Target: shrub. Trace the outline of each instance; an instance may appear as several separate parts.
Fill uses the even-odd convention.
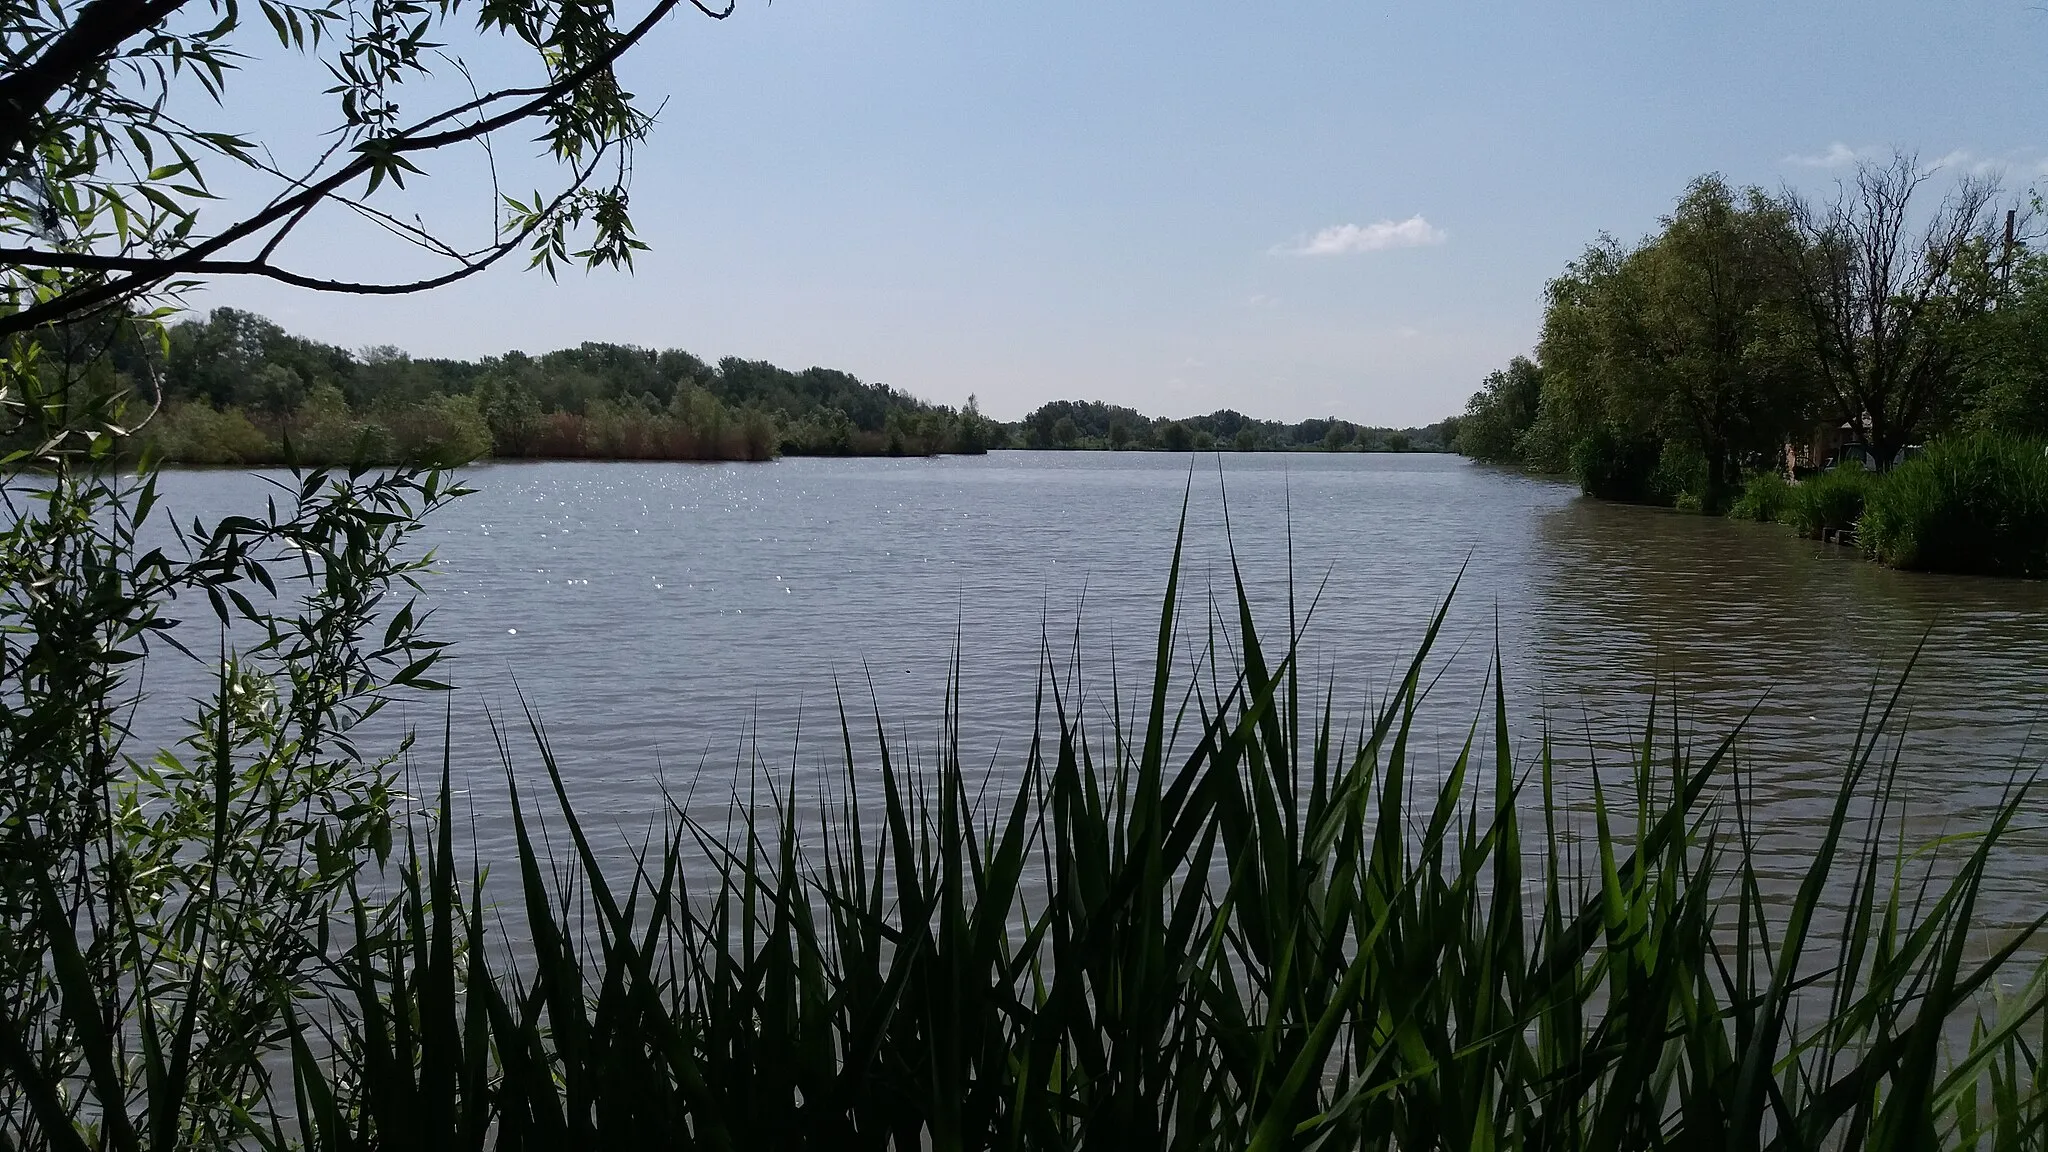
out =
[[[1789,510],[1789,521],[1802,535],[1819,540],[1826,531],[1857,527],[1863,512],[1866,496],[1876,483],[1875,475],[1852,465],[1835,468],[1806,480],[1793,489]]]
[[[279,458],[279,447],[255,427],[239,409],[217,410],[203,402],[166,405],[142,430],[142,439],[160,461],[206,465],[255,464],[274,462]]]
[[[490,455],[494,443],[490,426],[475,396],[442,394],[430,397],[419,405],[386,414],[385,420],[392,432],[399,452],[405,460],[437,466],[452,466]]]
[[[290,432],[290,453],[298,462],[308,464],[371,464],[389,462],[397,459],[398,449],[391,431],[382,422],[360,419],[352,414],[340,390],[330,384],[320,384],[310,389],[294,415]]]
[[[1707,463],[1704,455],[1692,446],[1667,439],[1659,451],[1656,468],[1649,478],[1646,495],[1648,502],[1676,507],[1688,512],[1719,511],[1708,506],[1707,491]]]
[[[1859,533],[1863,546],[1877,559],[1899,568],[2013,576],[2048,576],[2048,446],[2039,441],[1987,434],[1933,443],[1925,453],[1903,464],[1871,490]]]
[[[1752,477],[1745,486],[1742,493],[1727,512],[1730,517],[1766,523],[1784,520],[1788,517],[1795,498],[1795,488],[1776,472],[1765,472]]]
[[[1586,495],[1598,498],[1637,503],[1654,502],[1652,480],[1657,471],[1661,456],[1661,444],[1653,438],[1621,435],[1610,429],[1603,428],[1575,442],[1570,451],[1570,469]]]

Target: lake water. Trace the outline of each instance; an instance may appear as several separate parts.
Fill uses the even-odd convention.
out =
[[[586,818],[636,831],[662,809],[664,787],[699,807],[721,804],[753,757],[797,778],[837,766],[837,698],[869,735],[877,713],[903,747],[934,749],[948,669],[959,653],[966,762],[1014,779],[1047,646],[1064,671],[1078,630],[1082,687],[1098,716],[1147,681],[1159,602],[1185,495],[1188,501],[1186,582],[1199,610],[1214,602],[1229,620],[1231,546],[1275,648],[1285,636],[1290,585],[1301,610],[1320,591],[1304,648],[1306,668],[1354,722],[1400,672],[1435,608],[1458,581],[1428,723],[1438,755],[1450,757],[1472,720],[1495,644],[1525,753],[1546,721],[1583,772],[1587,732],[1608,764],[1646,720],[1653,686],[1694,732],[1718,736],[1753,710],[1745,745],[1768,833],[1796,846],[1829,808],[1869,691],[1892,684],[1923,637],[1928,644],[1905,693],[1912,728],[1902,755],[1902,789],[1917,834],[1960,829],[1996,802],[2016,766],[2038,762],[2048,690],[2048,585],[1894,572],[1771,527],[1586,501],[1568,487],[1437,455],[1250,455],[1201,458],[1149,454],[1004,453],[928,460],[788,460],[762,465],[587,463],[491,464],[465,473],[475,491],[425,533],[443,561],[428,585],[433,634],[453,642],[457,773],[476,787],[481,848],[502,849],[506,830],[488,807],[501,773],[485,732],[489,715],[508,725],[520,772],[539,772],[522,734],[521,699],[541,718]],[[184,517],[250,509],[267,489],[257,476],[185,471],[165,476],[166,504]],[[2029,830],[2004,864],[1994,921],[2032,914],[2048,864]],[[408,718],[439,733],[442,699],[411,701]],[[1184,658],[1204,633],[1198,614],[1183,625]]]

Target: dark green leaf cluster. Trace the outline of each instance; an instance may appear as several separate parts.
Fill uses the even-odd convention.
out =
[[[364,869],[387,859],[404,814],[392,786],[397,750],[371,751],[358,744],[358,730],[397,690],[433,688],[442,646],[422,634],[413,581],[431,562],[408,545],[422,517],[462,492],[436,473],[305,472],[280,485],[261,514],[168,524],[158,508],[155,475],[120,466],[123,397],[43,372],[9,373],[23,447],[0,460],[0,720],[0,1145],[12,1148],[205,1148],[248,1140],[249,1111],[268,1098],[296,1004],[327,995],[340,909],[370,910],[356,884]],[[211,674],[180,743],[143,752],[129,738],[150,663],[199,661]]]
[[[1054,401],[1041,406],[1011,428],[1008,436],[1015,446],[1036,449],[1094,449],[1180,452],[1217,449],[1244,451],[1445,451],[1452,437],[1446,424],[1406,429],[1361,426],[1334,417],[1290,423],[1255,419],[1230,409],[1178,419],[1153,418],[1126,407],[1091,401]]]
[[[832,369],[786,370],[764,362],[727,358],[712,365],[686,352],[592,343],[540,355],[512,352],[471,361],[413,358],[388,347],[355,353],[291,335],[269,320],[232,309],[217,309],[209,316],[170,325],[166,351],[120,342],[108,364],[116,380],[136,390],[159,386],[164,404],[136,438],[162,461],[197,464],[240,464],[402,462],[449,465],[483,457],[705,460],[764,460],[779,455],[920,455],[982,452],[1001,445],[1001,429],[972,403],[957,411]]]
[[[1901,568],[2029,577],[2048,577],[2048,440],[1978,434],[1939,440],[1886,475],[1870,491],[1854,528],[1865,551],[1886,563]]]

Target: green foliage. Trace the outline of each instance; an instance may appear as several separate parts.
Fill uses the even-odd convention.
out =
[[[1968,430],[2048,439],[2048,253],[2030,251],[2017,255],[1999,306],[1979,317],[1971,330],[1966,356],[1970,411],[1962,422]]]
[[[1727,511],[1730,517],[1765,523],[1782,521],[1789,516],[1795,496],[1795,488],[1778,472],[1763,472],[1750,477],[1739,497]]]
[[[191,529],[189,561],[138,549],[154,480],[126,476],[105,432],[39,437],[77,448],[11,459],[15,521],[0,543],[0,703],[0,1027],[0,1136],[16,1149],[746,1147],[871,1149],[1672,1147],[1859,1146],[1877,1150],[2041,1146],[2043,982],[2018,961],[2041,925],[1989,941],[1972,926],[1977,898],[2030,791],[2015,786],[1972,836],[1917,848],[1892,800],[1895,695],[1849,747],[1830,816],[1792,850],[1756,839],[1735,737],[1695,748],[1652,722],[1621,770],[1566,760],[1548,741],[1516,750],[1497,658],[1490,699],[1460,744],[1425,747],[1443,608],[1393,686],[1348,736],[1336,718],[1350,703],[1302,692],[1296,622],[1268,649],[1233,565],[1231,600],[1185,604],[1178,547],[1166,580],[1148,688],[1134,701],[1043,673],[1037,731],[1006,775],[983,780],[958,744],[966,709],[954,675],[941,747],[921,759],[839,714],[839,780],[817,795],[769,772],[720,829],[681,812],[623,868],[576,818],[563,766],[534,722],[535,753],[551,785],[552,828],[506,764],[514,846],[496,881],[457,855],[452,756],[444,743],[436,804],[402,801],[389,757],[357,747],[359,723],[396,687],[426,686],[437,652],[398,590],[426,561],[403,556],[419,518],[455,494],[430,473],[306,475],[287,490],[283,515]],[[131,761],[121,720],[146,660],[187,658],[167,641],[202,634],[226,659],[182,749]],[[159,611],[181,593],[214,604],[215,621],[177,624]],[[23,412],[77,416],[32,377],[19,386]],[[1804,871],[1794,896],[1765,891],[1763,861]]]
[[[1885,462],[1924,436],[1956,428],[2048,437],[2048,255],[2027,248],[2024,233],[2001,243],[1995,234],[1997,187],[1977,176],[1958,178],[1938,204],[1925,204],[1924,174],[1906,156],[1862,166],[1834,203],[1817,207],[1795,195],[1732,189],[1712,175],[1693,181],[1657,232],[1631,245],[1603,236],[1549,284],[1537,359],[1517,358],[1472,398],[1458,432],[1458,449],[1477,458],[1574,473],[1589,493],[1715,511],[1731,502],[1737,476],[1770,469],[1815,441],[1816,428],[1846,427]]]
[[[1645,437],[1628,437],[1602,425],[1573,444],[1570,457],[1571,472],[1586,495],[1604,499],[1645,503],[1658,503],[1653,482],[1662,454],[1662,444]]]
[[[1657,465],[1648,482],[1648,502],[1676,507],[1683,511],[1717,513],[1724,510],[1728,494],[1715,487],[1707,457],[1696,446],[1683,441],[1667,440],[1660,446]]]
[[[1807,478],[1795,487],[1786,522],[1808,538],[1820,539],[1827,530],[1857,529],[1869,495],[1878,482],[1877,475],[1854,465],[1835,468]]]
[[[613,72],[614,64],[686,0],[660,0],[625,21],[607,5],[505,0],[478,6],[399,0],[364,6],[345,0],[275,0],[212,6],[200,17],[184,4],[8,0],[0,9],[9,63],[0,81],[0,238],[0,335],[9,338],[130,309],[144,311],[209,277],[259,277],[322,291],[408,293],[467,278],[520,251],[546,270],[628,265],[640,247],[627,210],[632,154],[653,120]],[[286,257],[314,258],[307,246],[282,243],[302,226],[352,212],[378,223],[389,250],[362,254],[368,262],[432,262],[415,280],[351,283]],[[430,232],[404,193],[427,179],[427,168],[489,170],[490,226],[453,243]],[[273,140],[254,137],[223,121],[223,107],[247,103],[228,94],[244,60],[260,58],[285,73],[284,88],[312,84],[330,104],[321,112],[284,100]],[[537,186],[530,201],[497,187],[492,140],[538,143]],[[279,160],[307,139],[325,142],[303,159]],[[242,190],[232,197],[213,190],[224,182]]]
[[[156,506],[156,476],[120,467],[124,397],[80,387],[19,342],[0,376],[10,433],[35,445],[0,461],[0,488],[11,516],[0,530],[0,1069],[0,1143],[11,1148],[209,1148],[260,1143],[293,1020],[303,1005],[333,1002],[335,938],[378,912],[357,881],[388,854],[402,813],[392,786],[397,749],[374,753],[357,745],[357,728],[399,689],[428,687],[442,647],[419,634],[420,614],[406,592],[428,561],[409,547],[422,517],[460,493],[436,473],[300,473],[261,515],[172,525]],[[128,729],[149,662],[201,660],[213,670],[213,689],[195,702],[181,743],[154,751],[129,747]]]
[[[1444,451],[1451,445],[1452,426],[1445,422],[1423,428],[1401,430],[1361,426],[1335,417],[1305,420],[1295,424],[1258,420],[1230,409],[1174,420],[1150,418],[1130,408],[1090,401],[1055,401],[1040,406],[1016,425],[1014,438],[1025,447],[1039,449],[1095,449],[1179,452],[1210,449],[1221,443],[1237,451],[1347,450],[1386,451],[1395,437],[1416,450]]]
[[[2048,442],[2011,437],[1981,435],[1936,441],[1926,451],[1896,468],[1870,490],[1857,531],[1862,547],[1883,562],[1901,568],[2012,576],[2048,577]]]
[[[1544,381],[1541,368],[1527,357],[1516,356],[1504,370],[1497,370],[1488,376],[1481,391],[1470,398],[1453,446],[1459,453],[1478,460],[1497,463],[1520,463],[1524,459],[1522,440],[1537,419]]]
[[[372,349],[360,355],[290,335],[262,318],[222,308],[207,317],[170,326],[167,354],[159,358],[123,347],[113,361],[128,380],[159,377],[168,403],[143,436],[165,462],[276,464],[288,459],[317,464],[395,463],[450,465],[488,456],[617,459],[766,460],[780,453],[830,455],[981,453],[1003,443],[1003,429],[971,404],[959,412],[824,368],[792,373],[761,362],[726,359],[714,367],[684,352],[592,344],[535,357],[516,352],[472,362],[413,359],[394,349]]]
[[[1797,240],[1784,207],[1754,188],[1737,194],[1715,176],[1694,180],[1658,233],[1629,248],[1604,237],[1549,286],[1540,353],[1541,368],[1504,376],[1500,393],[1476,396],[1466,424],[1483,417],[1474,444],[1547,469],[1568,461],[1582,482],[1591,474],[1611,497],[1718,510],[1732,498],[1732,479],[1778,453],[1788,440],[1805,438],[1815,406],[1811,374],[1788,342],[1797,317],[1792,283],[1779,254]],[[1667,463],[1654,478],[1639,467],[1652,442]]]
[[[220,412],[202,401],[167,404],[143,429],[142,442],[156,458],[198,465],[256,465],[277,463],[281,455],[278,446],[248,419],[239,408]]]

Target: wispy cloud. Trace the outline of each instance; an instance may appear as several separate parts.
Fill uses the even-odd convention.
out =
[[[1957,149],[1942,156],[1927,166],[1931,169],[1947,172],[1959,172],[1982,177],[1999,177],[2016,166],[2023,170],[2027,167],[2026,150],[2011,152],[1999,157],[1981,156],[1968,149]],[[2048,173],[2048,160],[2034,166],[2039,170]]]
[[[1419,213],[1403,221],[1385,220],[1365,225],[1341,224],[1328,226],[1297,242],[1276,247],[1273,251],[1278,254],[1308,256],[1335,256],[1441,244],[1448,238],[1445,231],[1431,224]]]
[[[1785,163],[1806,167],[1821,168],[1837,168],[1851,166],[1864,156],[1864,150],[1852,148],[1840,141],[1832,142],[1823,152],[1810,155],[1790,155],[1784,158]]]
[[[1938,171],[1951,174],[1964,173],[1980,176],[1995,175],[2017,164],[2025,168],[2030,150],[2011,152],[1996,156],[1983,155],[1967,148],[1958,148],[1931,160],[1921,159],[1922,171]],[[1793,155],[1783,158],[1785,164],[1816,169],[1841,169],[1866,161],[1881,161],[1890,155],[1886,150],[1874,147],[1853,148],[1837,140],[1821,152],[1809,155]]]

